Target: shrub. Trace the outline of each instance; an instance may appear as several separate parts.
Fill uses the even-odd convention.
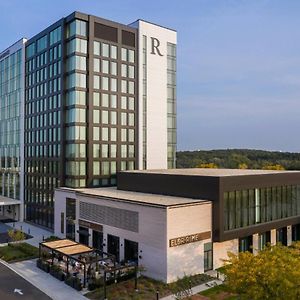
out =
[[[10,229],[12,230],[8,230],[8,235],[13,242],[17,242],[20,241],[25,240],[26,236],[22,231],[18,230]]]

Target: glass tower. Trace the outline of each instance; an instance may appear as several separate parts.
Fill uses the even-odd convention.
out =
[[[1,207],[1,215],[5,217],[22,221],[23,215],[23,148],[24,138],[23,134],[24,108],[24,47],[25,39],[22,39],[0,54],[0,196],[4,197],[4,207]],[[9,200],[22,200],[14,202]]]

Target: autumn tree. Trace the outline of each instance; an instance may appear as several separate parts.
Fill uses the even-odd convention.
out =
[[[285,170],[285,169],[282,165],[278,164],[272,165],[268,164],[270,165],[264,165],[263,168],[265,170]]]
[[[249,252],[242,252],[237,255],[230,253],[224,271],[226,278],[226,283],[230,291],[239,295],[240,299],[255,300],[279,300],[286,299],[293,300],[300,299],[300,286],[299,282],[300,274],[300,261],[299,252],[300,246],[288,247],[280,245],[266,247],[256,255]]]
[[[202,163],[198,165],[197,164],[197,168],[218,168],[218,166],[214,163]]]
[[[8,235],[14,243],[15,242],[21,241],[25,239],[25,235],[22,231],[18,230],[10,229],[12,230],[8,230]]]

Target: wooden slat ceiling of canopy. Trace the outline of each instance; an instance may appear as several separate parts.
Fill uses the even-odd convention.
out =
[[[51,249],[56,249],[60,248],[65,247],[76,245],[78,245],[78,243],[68,239],[62,239],[64,240],[60,240],[48,242],[45,242],[41,244]]]

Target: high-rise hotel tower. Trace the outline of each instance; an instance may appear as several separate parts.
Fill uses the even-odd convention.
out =
[[[100,187],[116,185],[116,172],[122,170],[175,168],[176,137],[176,31],[141,20],[125,25],[110,21],[90,15],[75,12],[65,18],[61,19],[26,42],[25,67],[24,112],[19,119],[20,136],[24,135],[24,158],[20,157],[20,165],[24,161],[24,189],[8,174],[11,169],[6,165],[9,171],[2,170],[2,181],[9,177],[6,190],[9,194],[2,194],[11,197],[15,193],[22,195],[24,191],[25,220],[50,228],[54,227],[54,188],[63,186],[75,188],[80,187]],[[16,155],[0,146],[1,164],[11,162],[7,157]],[[0,95],[1,107],[8,105],[6,100],[8,96],[3,91]],[[22,139],[17,137],[13,142],[16,148],[18,143],[22,154]],[[0,122],[8,123],[8,117],[1,114]],[[1,66],[0,83],[6,78]],[[11,192],[15,183],[17,192]],[[24,116],[24,129],[21,123]],[[14,130],[10,125],[7,130]]]

